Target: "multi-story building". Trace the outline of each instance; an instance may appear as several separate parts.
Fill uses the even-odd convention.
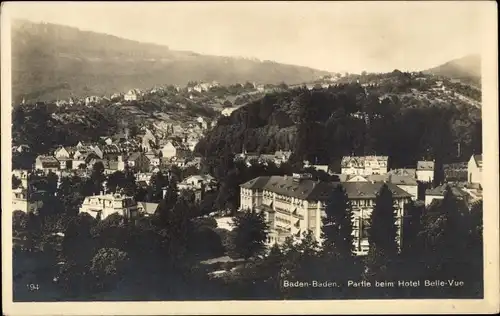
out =
[[[258,177],[241,185],[240,195],[241,199],[240,210],[255,209],[264,213],[270,226],[269,244],[282,243],[288,236],[297,239],[308,230],[312,231],[316,239],[321,242],[321,229],[322,223],[321,218],[325,216],[325,204],[335,187],[341,183],[324,182],[312,180],[311,174],[295,174],[291,176],[268,176]],[[376,196],[384,182],[347,182],[341,184],[345,189],[352,206],[354,216],[353,220],[355,252],[359,254],[366,254],[368,250],[367,228],[369,227],[369,218],[373,209]],[[403,215],[404,204],[411,200],[411,195],[393,184],[387,183],[388,188],[392,191],[397,213],[397,223],[400,227],[399,232],[401,232],[401,223]]]
[[[104,194],[89,196],[85,198],[80,208],[80,213],[87,213],[95,218],[104,219],[112,214],[117,213],[127,218],[132,218],[136,217],[138,212],[137,203],[132,197],[117,193],[115,194]]]
[[[29,194],[27,189],[24,188],[12,189],[12,212],[19,210],[28,213],[36,213],[43,205],[42,196],[41,192],[37,192]]]
[[[341,173],[349,175],[374,175],[372,174],[379,175],[386,174],[388,171],[388,156],[346,156],[342,158],[341,165]]]
[[[434,178],[434,165],[435,165],[434,161],[418,161],[417,163],[417,167],[416,172],[417,180],[423,182],[432,182]]]

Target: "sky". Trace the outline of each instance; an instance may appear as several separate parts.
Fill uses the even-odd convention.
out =
[[[395,70],[414,71],[427,69],[466,55],[479,53],[481,45],[481,17],[484,11],[486,2],[404,2],[225,2],[96,2],[92,3],[70,2],[11,2],[4,6],[11,17],[66,25],[85,30],[109,34],[129,39],[166,45],[175,50],[186,50],[212,55],[250,57],[290,64],[301,65],[334,72],[383,72]]]

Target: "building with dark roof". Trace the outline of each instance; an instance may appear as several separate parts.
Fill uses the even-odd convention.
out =
[[[459,200],[461,200],[468,204],[469,198],[470,196],[468,192],[461,188],[455,185],[444,184],[433,189],[427,189],[425,193],[425,206],[429,206],[433,201],[442,199],[448,186],[452,194]]]
[[[311,230],[318,241],[320,241],[322,223],[321,218],[324,214],[325,204],[335,187],[340,185],[344,187],[353,208],[354,217],[353,221],[355,237],[355,251],[359,254],[366,254],[368,250],[367,228],[369,227],[369,217],[373,208],[376,196],[384,184],[392,191],[396,207],[399,224],[403,215],[404,204],[411,200],[412,195],[391,183],[366,181],[362,182],[325,182],[313,180],[310,174],[295,174],[291,176],[264,176],[253,179],[240,185],[240,195],[241,201],[240,210],[254,209],[264,212],[270,226],[269,244],[282,243],[288,237],[299,239],[305,231]]]
[[[443,166],[445,182],[467,182],[468,178],[468,163],[466,162],[457,162],[459,163],[455,163],[443,164]]]

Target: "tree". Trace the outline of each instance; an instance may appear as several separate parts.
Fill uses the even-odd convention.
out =
[[[192,220],[192,211],[189,206],[189,204],[184,198],[179,198],[176,202],[173,208],[168,208],[168,204],[163,201],[158,207],[158,226],[160,235],[162,238],[162,246],[167,255],[170,264],[177,265],[186,254],[189,238],[193,231]]]
[[[93,165],[92,170],[92,172],[90,178],[92,182],[93,186],[93,191],[95,194],[99,194],[102,190],[104,181],[105,181],[104,170],[104,166],[102,162],[97,162]]]
[[[323,247],[324,251],[330,255],[337,256],[344,258],[352,257],[354,249],[352,231],[353,229],[352,224],[353,216],[350,202],[344,188],[339,184],[333,191],[329,199],[325,208],[326,217],[322,218],[323,223],[322,228]]]
[[[421,221],[424,207],[415,204],[415,202],[411,201],[405,205],[404,218],[402,225],[403,225],[401,241],[402,242],[401,253],[406,256],[412,256],[410,257],[418,256],[418,248],[417,241],[418,235],[422,228],[421,225]]]
[[[22,237],[22,234],[25,233],[27,226],[28,215],[24,212],[20,210],[15,210],[12,214],[12,229],[13,237]],[[16,244],[14,241],[14,245]]]
[[[125,167],[124,176],[123,189],[123,193],[128,196],[134,196],[137,192],[137,187],[136,178],[134,172],[127,166]]]
[[[116,192],[118,187],[119,187],[123,188],[123,184],[125,181],[125,174],[121,171],[115,171],[115,172],[111,174],[108,176],[107,185],[109,192],[114,193]]]
[[[21,187],[22,183],[20,179],[13,174],[12,177],[12,189],[16,189],[20,187]]]
[[[229,108],[233,106],[232,102],[228,100],[226,100],[225,102],[224,100],[223,107],[224,108]]]
[[[394,204],[392,193],[386,184],[383,184],[375,199],[375,205],[371,214],[370,221],[370,226],[368,230],[369,251],[366,260],[366,264],[369,274],[377,273],[377,277],[385,278],[388,267],[398,254],[398,245],[397,240],[398,232],[398,228],[396,224],[396,211]]]
[[[264,213],[258,213],[254,210],[249,211],[244,211],[238,214],[233,218],[235,251],[246,260],[254,256],[262,253],[265,249],[265,242],[267,241],[268,231],[268,226],[265,220]]]
[[[165,175],[161,172],[156,172],[151,176],[150,183],[151,190],[150,195],[151,195],[149,201],[152,202],[158,202],[162,200],[163,198],[163,188],[167,187],[168,185],[168,180]]]
[[[59,186],[57,190],[57,197],[61,202],[65,213],[69,216],[74,216],[78,214],[79,208],[88,192],[86,192],[85,183],[82,178],[75,176],[70,177],[63,177]]]
[[[95,284],[98,289],[104,289],[113,286],[120,278],[123,274],[126,268],[126,264],[129,258],[127,253],[115,248],[100,248],[91,261],[90,270],[95,279]]]
[[[50,196],[54,196],[57,191],[58,187],[58,182],[59,178],[56,174],[51,171],[47,174],[46,183],[46,188],[47,192]]]
[[[464,265],[465,261],[455,259],[465,256],[469,251],[468,247],[469,231],[468,227],[470,220],[465,207],[453,194],[451,187],[446,186],[443,199],[431,204],[423,219],[423,229],[419,235],[423,249],[423,258],[425,259],[426,271],[428,277],[454,278],[458,275],[468,273],[464,269]]]

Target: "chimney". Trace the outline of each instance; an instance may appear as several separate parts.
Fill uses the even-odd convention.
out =
[[[287,180],[287,174],[284,175],[284,180]]]
[[[122,162],[123,160],[123,156],[121,155],[120,154],[117,158],[118,162]]]

